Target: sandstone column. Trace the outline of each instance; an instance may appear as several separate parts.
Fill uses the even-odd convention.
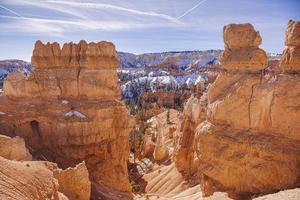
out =
[[[262,75],[261,70],[267,66],[267,57],[264,51],[258,48],[262,40],[251,24],[231,24],[224,27],[224,37],[225,49],[220,58],[222,64],[226,71],[220,74],[208,91],[208,119],[200,124],[196,129],[195,142],[196,153],[199,159],[198,172],[203,193],[207,196],[216,191],[225,191],[235,198],[242,198],[246,196],[269,193],[279,190],[300,186],[300,171],[299,167],[300,161],[300,109],[300,100],[300,76],[294,72],[299,70],[299,65],[295,60],[299,59],[293,52],[293,58],[287,62],[292,47],[288,46],[281,61],[281,68],[285,70],[286,74],[280,74],[274,77]],[[293,45],[299,44],[299,35],[296,27],[300,27],[298,22],[290,22],[287,31],[286,44],[291,45],[290,40]]]

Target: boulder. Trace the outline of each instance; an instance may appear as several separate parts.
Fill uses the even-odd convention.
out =
[[[223,31],[223,37],[225,45],[225,48],[230,49],[253,48],[256,48],[261,44],[262,40],[260,35],[259,32],[255,31],[254,27],[249,23],[244,23],[246,24],[231,24],[224,26]]]
[[[7,159],[11,160],[24,161],[28,161],[32,160],[32,156],[31,155],[27,149],[25,145],[25,143],[24,139],[21,138],[17,136],[18,137],[11,138],[7,136],[3,135],[0,134],[0,156],[1,156]]]
[[[224,26],[223,31],[223,37],[225,45],[225,51],[222,52],[220,56],[220,61],[225,69],[229,71],[238,72],[248,72],[255,73],[263,69],[267,66],[268,62],[266,52],[259,48],[259,46],[261,43],[261,39],[260,35],[254,28],[251,24],[247,23],[245,24],[231,24]]]
[[[164,145],[157,145],[154,150],[153,155],[154,160],[157,161],[165,161],[167,158],[168,160],[169,154],[168,148]]]

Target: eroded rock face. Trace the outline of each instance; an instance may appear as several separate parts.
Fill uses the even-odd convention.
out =
[[[9,138],[11,137],[5,136],[0,134],[0,156],[1,156],[7,159],[12,160],[23,161],[27,161],[32,160],[32,156],[31,155],[27,149],[25,145],[25,140],[19,137]]]
[[[294,21],[290,20],[286,31],[285,39],[285,43],[286,47],[283,53],[280,63],[280,68],[284,71],[282,72],[297,73],[300,71],[300,22],[298,21]]]
[[[13,199],[36,200],[68,200],[65,196],[58,191],[59,186],[57,180],[53,177],[53,173],[45,166],[38,162],[25,162],[11,161],[4,158],[0,156],[0,199]]]
[[[87,168],[84,162],[77,164],[75,168],[68,168],[64,170],[57,168],[53,170],[54,176],[58,181],[59,183],[59,191],[66,195],[69,199],[74,200],[88,200],[90,199],[91,189],[91,185]]]
[[[223,57],[224,67],[229,70],[220,74],[208,91],[208,119],[197,126],[195,138],[196,153],[199,160],[198,173],[202,189],[205,195],[210,195],[217,191],[228,191],[235,199],[245,195],[269,193],[288,188],[299,187],[300,183],[300,136],[299,132],[300,108],[300,75],[287,73],[273,76],[262,76],[258,72],[267,65],[252,65],[252,59],[248,60],[250,68],[245,69],[242,64],[237,63],[233,65],[239,71],[231,71]],[[248,38],[249,31],[242,32],[239,39]],[[227,40],[226,31],[223,33],[227,50]],[[295,32],[288,29],[287,33]],[[245,25],[241,25],[243,31]]]
[[[108,42],[88,43],[82,41],[78,44],[69,43],[64,45],[61,50],[57,43],[49,44],[43,44],[37,40],[31,61],[35,69],[28,78],[18,72],[12,73],[7,77],[4,83],[4,95],[0,99],[0,111],[6,114],[0,116],[0,131],[7,135],[17,135],[24,138],[27,145],[31,147],[35,155],[57,163],[62,168],[74,166],[84,160],[90,173],[90,178],[94,185],[102,185],[121,192],[130,192],[131,188],[128,181],[127,166],[127,161],[129,154],[128,134],[133,124],[133,120],[121,100],[116,69],[118,64],[114,45]]]
[[[195,146],[194,142],[195,130],[198,124],[205,120],[206,118],[207,95],[203,93],[202,97],[198,98],[194,96],[191,96],[186,103],[184,107],[183,115],[181,117],[179,124],[175,133],[175,137],[174,141],[175,145],[174,155],[173,157],[177,168],[182,174],[190,176],[197,172],[198,159],[195,155]]]
[[[261,38],[259,32],[255,31],[253,25],[246,23],[248,24],[230,24],[224,27],[223,32],[223,36],[225,45],[225,49],[220,56],[220,60],[226,70],[231,71],[238,72],[242,71],[255,72],[264,68],[267,64],[267,56],[265,52],[258,47],[261,43]]]
[[[227,72],[222,72],[209,88],[207,96],[208,102],[206,110],[206,105],[200,103],[198,99],[192,98],[186,103],[182,120],[176,132],[174,158],[178,170],[184,174],[190,175],[197,170],[203,194],[207,196],[211,195],[216,191],[225,191],[230,193],[231,197],[238,198],[253,194],[268,193],[287,188],[299,186],[299,165],[300,153],[299,126],[300,114],[299,109],[300,79],[299,75],[288,73],[270,76],[262,76],[259,71],[266,66],[265,52],[257,47],[261,42],[260,36],[254,29],[252,25],[246,24],[238,25],[226,25],[224,29],[225,50],[221,56],[222,63]],[[199,107],[205,111],[199,116]],[[262,52],[259,54],[251,52]]]

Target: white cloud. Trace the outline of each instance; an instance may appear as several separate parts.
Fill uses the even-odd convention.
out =
[[[88,18],[79,11],[81,10],[72,9],[68,7],[63,7],[59,5],[51,4],[44,1],[30,0],[3,0],[3,3],[10,5],[16,6],[14,5],[20,6],[24,5],[38,8],[42,8],[50,10],[55,11],[69,15],[75,17],[85,19],[87,19]]]
[[[64,33],[72,31],[85,30],[89,30],[93,31],[97,30],[108,31],[114,31],[138,29],[144,29],[158,27],[185,27],[189,25],[178,20],[188,14],[207,0],[203,0],[177,18],[170,15],[157,12],[129,8],[122,6],[104,3],[94,3],[73,1],[57,0],[38,1],[34,0],[3,0],[4,5],[0,5],[0,9],[4,9],[15,16],[0,15],[0,18],[5,19],[0,21],[1,28],[0,32],[20,32],[36,34],[36,33],[60,37],[64,36]],[[65,14],[66,16],[55,15],[54,13],[49,16],[49,11],[47,17],[40,8]],[[20,6],[26,6],[27,9],[20,9]],[[110,17],[105,17],[108,11]],[[99,12],[99,10],[103,10],[107,12]]]
[[[162,27],[180,26],[184,25],[175,18],[168,15],[154,12],[148,12],[109,4],[97,3],[85,3],[62,1],[55,1],[51,0],[42,2],[29,0],[12,0],[10,1],[4,0],[5,6],[0,4],[0,8],[4,9],[16,16],[0,15],[0,18],[5,19],[0,21],[1,28],[0,32],[13,33],[19,32],[22,33],[42,34],[60,37],[62,37],[65,32],[83,30],[93,30],[113,31],[137,29],[145,28]],[[39,8],[43,8],[60,12],[70,15],[69,17],[59,17],[53,14],[50,18],[46,18],[43,13]],[[15,9],[22,5],[25,6],[29,6],[30,12],[30,18],[24,10]],[[102,12],[97,12],[98,9],[104,10],[111,13],[109,19],[102,16],[106,14]],[[115,11],[121,12],[122,14],[116,13]],[[135,16],[143,16],[141,17],[133,17]],[[122,16],[125,14],[126,17]]]

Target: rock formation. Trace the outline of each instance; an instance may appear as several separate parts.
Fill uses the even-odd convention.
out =
[[[300,58],[296,53],[290,57],[290,49],[296,48],[300,41],[299,34],[299,22],[289,22],[286,39],[287,49],[282,57],[280,66],[286,72],[272,77],[263,76],[259,70],[264,69],[268,63],[264,51],[258,48],[261,40],[259,35],[250,24],[228,25],[224,27],[224,34],[225,50],[221,56],[221,61],[227,72],[221,73],[208,91],[208,119],[200,124],[196,129],[195,142],[196,153],[199,160],[198,173],[202,190],[205,195],[211,195],[215,191],[226,191],[236,198],[246,195],[270,193],[276,191],[300,186],[300,133],[300,109],[300,76],[289,72],[299,72],[300,64],[295,61]]]
[[[58,182],[53,176],[53,173],[49,169],[39,162],[25,162],[11,161],[4,158],[0,156],[0,199],[4,199],[11,200],[9,199],[43,200],[67,200],[67,198],[61,193],[58,190],[59,187]]]
[[[299,72],[300,70],[300,23],[290,20],[286,31],[285,40],[285,45],[287,46],[284,51],[283,54],[280,64],[282,71],[290,73],[297,72]]]
[[[87,168],[84,162],[77,164],[75,168],[68,168],[64,170],[57,168],[53,169],[53,173],[55,178],[58,180],[59,186],[59,191],[66,195],[69,199],[74,200],[89,200],[90,198],[91,189],[91,185]]]
[[[214,83],[209,87],[207,95],[207,104],[205,93],[201,98],[191,97],[186,103],[181,121],[176,131],[174,158],[177,169],[182,173],[189,176],[197,172],[204,196],[212,195],[216,191],[225,191],[235,198],[256,194],[269,193],[288,188],[299,187],[300,141],[299,129],[300,113],[299,109],[300,77],[297,70],[299,66],[295,61],[286,69],[287,58],[290,58],[289,50],[285,50],[280,63],[281,68],[286,73],[263,76],[261,72],[267,65],[267,58],[265,52],[259,48],[261,37],[250,24],[232,24],[224,27],[224,33],[225,51],[221,54],[220,59],[225,70],[221,72]],[[286,40],[287,49],[295,47],[300,40],[297,28],[300,23],[291,21],[288,26]],[[293,60],[299,59],[294,56]],[[292,45],[288,41],[293,41]]]
[[[10,73],[4,83],[4,96],[0,97],[0,111],[4,114],[0,114],[0,133],[13,136],[17,135],[23,137],[26,143],[31,149],[34,156],[43,158],[56,163],[62,168],[74,166],[84,160],[87,166],[91,180],[96,189],[101,186],[105,186],[117,191],[130,193],[131,189],[128,179],[127,164],[129,153],[128,134],[133,124],[133,120],[128,113],[124,105],[120,100],[120,94],[116,70],[118,63],[114,45],[108,42],[90,43],[81,40],[79,44],[64,44],[61,50],[58,43],[46,44],[36,41],[31,62],[35,70],[28,77],[18,72]]]
[[[261,38],[258,32],[256,32],[251,24],[231,24],[224,27],[223,32],[223,36],[225,45],[225,49],[220,56],[220,61],[223,65],[226,70],[231,71],[251,72],[255,72],[264,68],[267,64],[267,55],[263,50],[258,48],[261,43]]]
[[[65,170],[58,168],[56,164],[46,161],[27,161],[21,162],[8,160],[0,156],[0,195],[0,199],[15,199],[42,200],[46,199],[57,200],[89,200],[91,192],[91,184],[89,178],[87,169],[84,162],[80,163],[74,168],[69,168]]]
[[[26,148],[24,139],[23,139],[19,137],[9,138],[11,137],[5,136],[0,134],[0,156],[1,156],[7,159],[12,160],[23,161],[27,161],[32,160],[32,157],[28,150]]]
[[[190,97],[184,106],[183,115],[177,128],[175,135],[174,144],[175,142],[174,160],[177,168],[180,172],[186,175],[190,176],[196,173],[198,163],[198,159],[195,155],[194,142],[195,130],[198,124],[206,119],[206,112],[207,96],[205,93],[202,97],[198,98],[194,96]]]

